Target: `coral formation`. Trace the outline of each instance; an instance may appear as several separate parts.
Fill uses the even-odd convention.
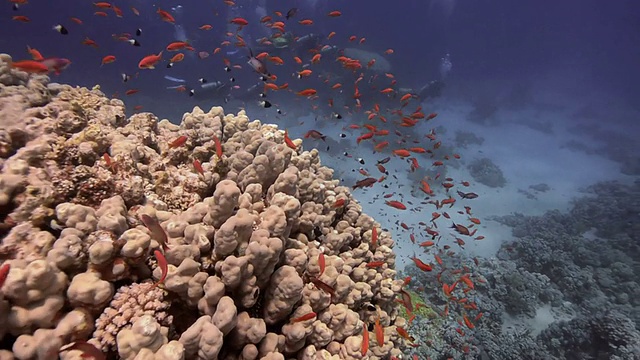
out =
[[[472,177],[478,182],[493,188],[504,187],[506,184],[506,180],[501,169],[489,158],[474,159],[467,167]]]
[[[300,140],[294,140],[295,150],[284,143],[284,133],[275,126],[249,120],[245,113],[225,114],[219,106],[205,112],[197,107],[176,125],[145,112],[126,118],[123,102],[105,97],[100,91],[51,83],[46,76],[31,75],[9,68],[10,57],[0,54],[0,210],[0,263],[11,267],[0,294],[0,339],[12,345],[12,352],[2,351],[0,358],[49,359],[59,351],[62,359],[76,359],[81,351],[66,344],[86,341],[105,352],[109,359],[214,359],[218,358],[267,359],[301,358],[380,359],[399,355],[403,340],[392,331],[399,319],[395,300],[403,281],[396,280],[394,242],[388,233],[379,231],[375,248],[371,241],[372,227],[379,226],[332,176],[334,171],[321,165],[318,150],[303,151]],[[372,342],[367,352],[362,355],[362,331],[379,318],[385,334],[382,343]],[[372,260],[386,263],[375,270],[364,266]],[[291,321],[311,312],[316,315],[306,321]],[[347,200],[342,208],[332,207],[337,198]]]
[[[425,357],[437,358],[445,355],[458,358],[515,359],[640,359],[640,284],[637,279],[640,266],[640,248],[637,240],[640,227],[639,222],[629,222],[629,214],[640,214],[640,180],[630,184],[608,182],[600,183],[585,189],[585,196],[574,200],[572,209],[568,212],[550,211],[541,216],[527,216],[516,214],[495,219],[511,228],[515,240],[502,245],[497,258],[473,261],[458,255],[445,258],[449,268],[468,268],[473,270],[475,282],[474,301],[482,308],[483,316],[474,329],[475,341],[466,355],[449,346],[455,342],[444,329],[449,326],[434,327],[432,321],[418,319],[414,334],[429,335],[433,348],[422,347],[418,350]],[[429,289],[438,286],[434,274],[421,272],[414,267],[407,267],[407,274],[412,276],[411,287]],[[443,305],[439,292],[425,291],[422,296],[429,307],[437,309]],[[453,281],[444,274],[441,280],[446,283]]]

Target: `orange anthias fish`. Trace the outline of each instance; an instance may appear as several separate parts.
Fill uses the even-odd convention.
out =
[[[404,204],[400,202],[395,200],[390,200],[392,201],[385,201],[385,204],[389,206],[393,207],[400,210],[406,210],[407,208]]]
[[[44,74],[49,72],[49,68],[41,62],[32,60],[23,60],[21,61],[12,62],[11,67],[17,69],[30,73],[40,74]]]
[[[161,60],[162,56],[162,51],[157,55],[152,54],[145,57],[139,62],[138,67],[138,68],[143,69],[154,69],[156,64]]]
[[[1,289],[9,273],[10,269],[10,265],[11,264],[4,262],[0,268],[0,289]]]
[[[40,52],[36,49],[32,48],[29,46],[27,46],[27,49],[29,53],[32,57],[32,59],[36,61],[40,61],[44,60],[44,58]]]
[[[423,262],[421,260],[414,256],[412,259],[418,268],[423,271],[432,271],[432,267],[430,265]]]
[[[158,263],[158,265],[161,269],[162,273],[161,278],[152,286],[154,287],[164,282],[168,273],[168,265],[167,261],[165,257],[159,249],[155,249],[157,250],[154,250],[154,256],[155,256]]]
[[[374,329],[378,345],[381,347],[384,345],[384,334],[383,329],[380,323],[380,319],[379,315],[376,319]]]
[[[175,148],[180,146],[184,144],[188,139],[189,138],[185,135],[182,135],[180,136],[169,143],[169,148]]]
[[[310,89],[312,88],[308,89],[307,89],[297,92],[297,95],[304,96],[312,96],[317,94],[317,91],[314,89]]]
[[[369,335],[366,322],[363,325],[363,337],[361,349],[361,354],[363,357],[367,354],[369,346]]]
[[[323,252],[320,252],[318,256],[318,263],[320,270],[320,274],[317,276],[321,276],[324,272],[326,266],[326,262],[325,257]]]
[[[168,22],[174,24],[175,22],[175,20],[173,16],[166,11],[162,10],[163,9],[158,8],[157,12],[160,16],[162,20],[163,21]]]
[[[293,323],[309,320],[314,318],[318,315],[314,312],[311,312],[296,318],[289,320]]]
[[[286,130],[285,129],[284,136],[284,140],[286,145],[290,148],[294,150],[297,150],[297,147],[289,137],[288,135],[288,131]]]

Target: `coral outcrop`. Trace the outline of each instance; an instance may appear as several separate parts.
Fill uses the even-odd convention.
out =
[[[397,318],[396,298],[403,281],[396,280],[394,244],[388,233],[379,231],[375,247],[371,238],[373,226],[379,226],[332,176],[334,171],[321,165],[318,150],[303,150],[300,140],[294,139],[295,149],[284,144],[284,133],[275,126],[251,120],[243,111],[234,116],[215,106],[206,112],[196,107],[176,125],[145,112],[126,117],[123,101],[106,98],[99,90],[50,83],[48,78],[11,69],[9,56],[0,54],[0,265],[9,267],[8,276],[0,288],[0,339],[13,350],[1,352],[3,358],[30,359],[78,359],[82,346],[69,346],[90,343],[111,359],[337,359],[386,358],[399,355],[402,340],[393,330]],[[379,318],[385,334],[382,342],[371,342],[367,353],[362,352],[363,328],[371,325]],[[386,263],[377,269],[365,267],[372,260]],[[345,206],[334,208],[336,199],[345,199]],[[316,314],[307,320],[296,320],[308,314]]]

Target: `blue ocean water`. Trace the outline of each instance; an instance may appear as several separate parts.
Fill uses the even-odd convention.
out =
[[[638,228],[640,217],[640,102],[640,4],[634,1],[509,1],[505,0],[299,1],[124,1],[111,3],[123,11],[119,18],[113,8],[99,8],[89,1],[37,1],[16,5],[7,0],[0,8],[0,51],[17,60],[32,58],[26,47],[37,49],[46,58],[68,58],[72,64],[58,75],[51,73],[52,81],[90,87],[98,85],[105,94],[123,99],[130,114],[147,110],[178,125],[184,113],[198,107],[223,106],[228,114],[245,108],[250,118],[287,128],[291,137],[301,138],[311,130],[318,130],[326,139],[305,138],[304,148],[319,148],[323,161],[347,187],[367,177],[387,177],[372,187],[353,189],[363,208],[396,238],[397,267],[412,276],[411,290],[437,314],[419,318],[411,328],[417,346],[406,348],[406,357],[473,359],[634,359],[640,357],[640,302]],[[268,52],[261,59],[275,78],[265,81],[247,63],[250,56]],[[165,48],[175,41],[185,41],[193,50],[183,49],[184,60],[167,67],[175,53]],[[442,285],[467,287],[465,300],[443,295]],[[140,69],[137,64],[146,56],[163,52],[154,69]],[[433,265],[438,271],[425,272],[416,268],[414,258]],[[176,21],[162,21],[157,9],[167,11]],[[360,60],[356,68],[350,68],[340,57]],[[456,271],[466,272],[476,288],[472,289]],[[230,23],[236,16],[248,20],[246,27]],[[421,181],[428,183],[437,196],[427,196]],[[285,32],[270,27],[276,20],[285,23]],[[403,202],[408,210],[390,207],[389,201]],[[316,89],[315,97],[296,94],[305,89]],[[69,31],[65,36],[52,28],[60,23]],[[106,55],[116,56],[115,62],[100,65]],[[280,86],[278,90],[263,89],[267,81]],[[410,149],[408,157],[391,151]],[[298,9],[289,19],[283,18],[290,9]],[[455,199],[457,203],[442,205],[444,199]],[[357,139],[372,132],[374,139]],[[83,44],[89,38],[97,47]],[[419,246],[431,240],[438,244]]]

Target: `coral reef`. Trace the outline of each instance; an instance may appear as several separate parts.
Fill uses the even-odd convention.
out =
[[[474,133],[469,131],[456,131],[454,140],[457,147],[460,148],[467,148],[472,145],[482,145],[484,142],[484,138],[480,137]]]
[[[250,120],[244,112],[225,114],[219,106],[205,112],[197,107],[184,115],[179,126],[144,112],[126,118],[122,101],[105,97],[99,90],[50,83],[46,76],[30,76],[9,67],[10,57],[0,54],[0,237],[0,265],[9,267],[8,276],[0,288],[0,341],[10,346],[0,356],[22,360],[59,358],[78,359],[81,351],[67,344],[86,341],[104,352],[108,359],[315,359],[381,359],[399,355],[404,340],[392,330],[405,319],[398,317],[396,297],[404,282],[396,279],[394,245],[389,233],[379,231],[376,246],[372,243],[372,229],[379,226],[333,177],[333,170],[322,166],[317,150],[304,151],[298,138],[292,147],[285,145],[284,132],[272,125]],[[362,351],[363,329],[380,320],[384,333],[384,341],[370,343],[367,353]],[[365,265],[372,260],[385,262],[383,267],[370,268]],[[346,201],[342,208],[332,206],[338,198]],[[306,321],[292,321],[308,314],[316,314]]]
[[[442,259],[445,269],[464,269],[473,274],[475,289],[463,295],[473,299],[484,315],[471,330],[474,341],[466,342],[467,352],[460,351],[460,337],[448,330],[457,326],[458,318],[442,315],[445,302],[441,292],[430,290],[457,280],[445,271],[436,275],[431,272],[423,272],[412,266],[405,268],[406,273],[412,277],[411,286],[413,290],[424,289],[420,293],[426,304],[441,316],[435,319],[417,318],[412,326],[413,334],[429,340],[430,347],[420,347],[417,351],[422,357],[441,358],[446,356],[463,359],[640,359],[640,284],[637,279],[640,266],[640,244],[637,240],[640,224],[629,220],[631,214],[640,214],[640,180],[630,184],[611,182],[598,183],[584,190],[585,196],[575,199],[569,212],[550,211],[541,216],[527,216],[516,214],[493,219],[511,227],[515,240],[503,244],[497,258],[487,259],[476,258],[472,260],[460,254],[448,254]],[[447,302],[451,312],[456,304]]]
[[[506,184],[506,180],[501,169],[489,158],[474,159],[467,167],[472,177],[478,182],[493,188],[504,187]]]

